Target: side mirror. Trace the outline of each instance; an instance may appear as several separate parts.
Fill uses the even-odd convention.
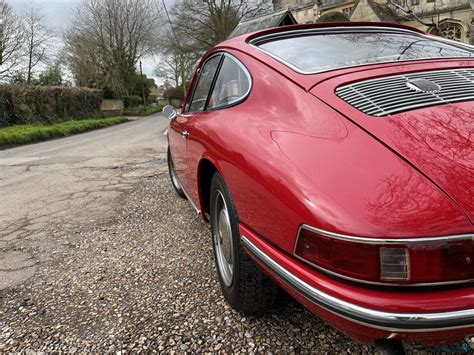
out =
[[[174,107],[170,105],[165,105],[167,106],[164,106],[162,111],[165,116],[170,120],[176,117],[177,116],[177,112]]]

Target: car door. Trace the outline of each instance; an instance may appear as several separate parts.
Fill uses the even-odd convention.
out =
[[[239,110],[226,110],[240,103],[247,97],[250,92],[251,84],[251,77],[249,72],[243,64],[233,55],[225,52],[223,54],[214,79],[204,106],[200,112],[192,115],[187,122],[187,129],[189,133],[187,147],[187,168],[190,173],[188,180],[189,185],[193,187],[190,191],[192,199],[199,202],[198,187],[198,168],[200,160],[208,148],[204,145],[220,137],[215,136],[219,131],[218,126],[231,125],[231,116],[237,114]]]
[[[218,53],[208,57],[197,73],[198,77],[193,88],[191,88],[190,102],[186,104],[183,112],[179,114],[170,122],[169,138],[170,150],[176,174],[185,193],[191,200],[191,202],[197,201],[194,190],[195,188],[191,183],[192,180],[187,157],[187,147],[189,135],[189,123],[195,116],[200,114],[204,111],[214,78],[220,64],[222,53]]]

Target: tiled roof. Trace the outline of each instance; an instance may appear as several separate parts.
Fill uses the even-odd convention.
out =
[[[397,22],[405,20],[405,18],[396,13],[392,8],[385,4],[380,4],[373,0],[368,0],[368,4],[377,15],[380,19],[381,21],[390,22]]]
[[[231,38],[244,34],[282,25],[283,24],[297,24],[297,22],[291,13],[291,12],[285,9],[285,10],[278,11],[250,19],[241,21],[231,34],[228,36]]]

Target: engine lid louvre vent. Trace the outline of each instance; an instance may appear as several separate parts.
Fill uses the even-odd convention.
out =
[[[336,89],[336,95],[352,106],[368,115],[380,117],[419,108],[464,101],[474,100],[474,69],[467,68],[463,69],[443,70],[391,76],[363,81],[348,85],[342,86]]]

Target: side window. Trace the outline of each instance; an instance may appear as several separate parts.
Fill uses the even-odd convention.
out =
[[[230,55],[225,54],[223,62],[220,70],[208,104],[208,109],[215,109],[224,107],[230,105],[239,101],[246,97],[250,89],[251,82],[250,75],[244,66]]]
[[[222,55],[217,55],[210,58],[203,66],[197,83],[194,91],[191,103],[189,109],[190,112],[199,112],[204,110],[205,106],[210,90],[214,77],[219,65]]]

